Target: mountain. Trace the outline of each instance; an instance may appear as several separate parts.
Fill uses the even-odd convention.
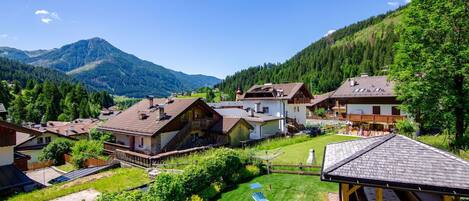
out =
[[[225,78],[221,83],[216,86],[233,98],[237,88],[247,89],[254,84],[294,82],[304,82],[313,93],[324,93],[335,89],[346,79],[364,73],[371,75],[381,75],[386,74],[388,65],[392,64],[394,55],[393,45],[400,39],[395,30],[400,21],[403,11],[405,7],[402,8],[358,22],[340,29],[322,38],[305,48],[283,63],[277,64],[265,64],[248,68]]]
[[[154,95],[160,97],[168,96],[173,92],[177,92],[191,90],[206,86],[212,86],[220,82],[218,78],[202,75],[190,75],[180,72],[174,71],[124,52],[110,44],[106,40],[99,38],[93,38],[88,40],[83,40],[54,49],[50,50],[25,51],[7,47],[0,47],[0,56],[8,57],[31,65],[49,67],[60,71],[99,90],[104,90],[117,95],[122,95],[134,97],[142,97],[148,95]]]
[[[55,83],[67,82],[67,83],[71,82],[75,82],[71,77],[63,73],[53,69],[38,67],[26,64],[13,60],[2,57],[0,57],[0,80],[6,80],[11,82],[16,80],[25,85],[28,80],[35,80],[39,82],[42,82],[46,80],[49,80]]]

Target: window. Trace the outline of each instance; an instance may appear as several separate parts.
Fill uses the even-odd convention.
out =
[[[380,115],[380,106],[373,106],[372,110],[373,114]]]
[[[396,106],[392,106],[392,115],[400,115],[400,109]]]
[[[44,142],[42,137],[38,137],[37,140],[37,144],[43,144]]]
[[[263,113],[269,113],[269,107],[263,107],[262,109]]]
[[[45,137],[45,141],[46,143],[50,143],[51,141],[51,137],[49,136],[50,137]]]

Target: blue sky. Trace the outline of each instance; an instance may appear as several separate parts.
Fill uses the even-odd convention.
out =
[[[192,74],[206,74],[222,78],[244,68],[269,62],[283,62],[311,43],[324,36],[327,32],[393,9],[405,4],[406,0],[330,0],[326,1],[312,0],[279,1],[275,0],[195,0],[191,1],[171,0],[158,1],[146,0],[137,1],[125,0],[75,0],[47,0],[43,1],[27,0],[6,0],[2,2],[0,17],[0,46],[8,46],[27,50],[55,48],[82,39],[101,37],[122,50],[166,67]]]

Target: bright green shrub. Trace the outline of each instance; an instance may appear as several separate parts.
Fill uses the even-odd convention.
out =
[[[59,165],[64,164],[64,154],[68,153],[72,150],[71,149],[75,142],[74,141],[62,138],[58,138],[53,141],[46,146],[42,151],[39,157],[40,160],[52,160],[55,165]]]
[[[181,175],[173,174],[162,173],[157,176],[153,185],[150,187],[149,192],[150,197],[157,198],[159,198],[156,200],[162,200],[185,201],[188,196],[186,194],[185,190],[186,190],[183,184],[181,179]]]
[[[190,199],[192,201],[203,201],[205,200],[200,197],[201,196],[196,195],[192,195]]]
[[[158,201],[155,199],[153,199],[146,194],[145,192],[136,190],[138,191],[126,191],[118,193],[105,193],[99,196],[97,200],[98,201]]]
[[[418,129],[416,123],[408,119],[403,119],[405,120],[401,120],[396,123],[396,128],[400,134],[405,135],[409,137],[413,137],[413,135],[416,131]]]
[[[76,142],[74,146],[72,148],[72,162],[75,166],[79,168],[83,168],[87,159],[94,158],[98,158],[103,152],[103,146],[102,142],[98,141],[90,140],[81,140],[77,142]]]
[[[199,195],[203,200],[209,200],[213,198],[217,195],[222,192],[222,191],[225,187],[225,184],[221,182],[215,182],[211,184],[209,186],[200,192]]]

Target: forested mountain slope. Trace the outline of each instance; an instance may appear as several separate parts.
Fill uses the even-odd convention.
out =
[[[402,10],[406,8],[402,8],[395,11],[370,18],[345,27],[313,43],[301,51],[285,62],[280,64],[266,64],[249,68],[238,72],[231,76],[227,76],[221,83],[217,85],[222,91],[229,94],[232,98],[238,86],[245,90],[254,84],[261,84],[269,82],[275,83],[294,82],[304,82],[313,93],[321,93],[330,91],[336,88],[346,79],[357,75],[361,73],[367,73],[371,75],[378,75],[385,74],[388,66],[392,63],[394,55],[393,50],[394,43],[398,41],[399,38],[395,31],[396,26],[400,21]]]
[[[148,95],[167,96],[174,92],[178,92],[191,90],[206,86],[212,86],[220,81],[219,79],[211,76],[199,75],[190,75],[175,71],[166,68],[148,61],[143,60],[133,55],[126,53],[115,47],[105,40],[100,38],[93,38],[86,40],[82,40],[51,50],[25,51],[7,47],[0,47],[0,56],[18,60],[22,62],[37,66],[42,66],[52,68],[65,73],[99,90],[105,90],[113,94],[137,97],[142,97]]]

